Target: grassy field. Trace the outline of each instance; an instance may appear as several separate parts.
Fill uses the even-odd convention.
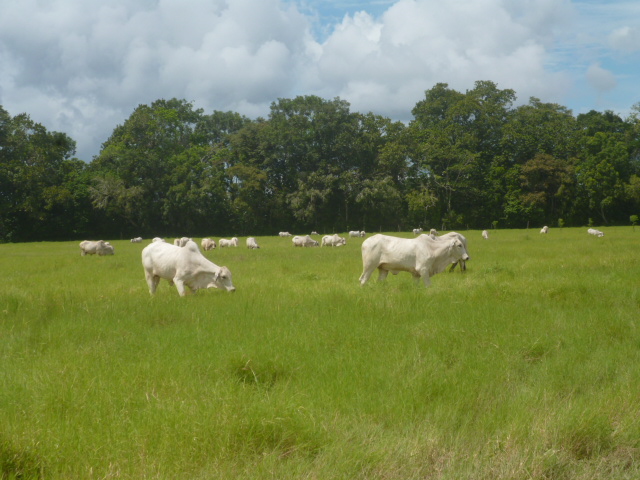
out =
[[[603,238],[588,236],[585,229],[553,229],[545,236],[534,230],[492,230],[490,240],[482,240],[479,231],[466,231],[471,259],[466,273],[442,273],[432,278],[431,288],[418,287],[406,272],[360,287],[362,239],[351,239],[341,248],[294,248],[287,238],[256,237],[262,248],[254,252],[242,247],[205,252],[209,259],[232,270],[236,293],[208,290],[182,298],[164,280],[153,298],[148,293],[140,260],[142,245],[114,240],[115,257],[81,257],[77,242],[14,244],[0,245],[0,456],[0,478],[85,479],[613,479],[640,479],[640,230],[610,227]]]

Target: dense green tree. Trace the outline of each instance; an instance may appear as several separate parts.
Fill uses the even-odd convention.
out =
[[[63,133],[50,132],[24,114],[13,117],[0,106],[0,241],[90,237],[112,238],[133,235],[184,235],[271,234],[283,229],[298,231],[390,230],[415,228],[488,228],[496,223],[510,227],[545,224],[582,225],[590,219],[604,223],[625,223],[640,211],[640,103],[633,106],[626,120],[610,111],[574,115],[565,107],[531,98],[527,104],[514,107],[515,92],[481,80],[463,94],[441,83],[429,89],[412,111],[414,119],[408,125],[371,113],[351,112],[348,101],[308,96],[275,100],[267,117],[251,120],[235,112],[204,112],[183,99],[158,100],[149,105],[139,105],[122,125],[118,125],[90,165],[73,158],[75,143]]]
[[[627,210],[622,208],[625,198],[625,187],[631,176],[628,151],[622,139],[622,134],[598,132],[585,139],[585,149],[580,163],[577,168],[577,179],[579,190],[579,197],[582,205],[586,205],[585,217],[590,218],[598,218],[606,224],[613,220],[629,217]]]
[[[441,218],[446,218],[452,227],[457,223],[485,225],[492,216],[491,209],[496,208],[501,198],[494,194],[496,188],[492,181],[491,170],[494,159],[500,152],[504,125],[508,118],[511,105],[515,99],[515,93],[511,90],[500,90],[493,82],[476,82],[475,88],[463,94],[451,89],[445,84],[439,84],[425,93],[425,99],[417,103],[412,112],[415,117],[410,126],[414,146],[413,161],[418,164],[420,175],[428,181],[427,188],[437,196]]]
[[[195,109],[191,103],[184,100],[156,100],[150,105],[140,105],[122,125],[118,125],[91,166],[95,176],[95,184],[91,192],[95,208],[103,210],[111,221],[120,221],[129,227],[125,230],[132,234],[181,234],[186,231],[197,231],[209,229],[217,222],[222,222],[226,229],[230,226],[228,180],[225,174],[225,159],[219,156],[230,142],[230,136],[249,122],[246,118],[231,112],[216,112],[205,116],[202,109]]]
[[[83,190],[76,184],[84,167],[82,163],[71,158],[75,151],[75,142],[64,133],[47,131],[45,127],[35,122],[25,113],[12,117],[0,106],[0,207],[2,214],[0,221],[0,239],[6,241],[58,239],[71,235],[79,228],[72,220],[82,223],[76,210],[83,205]],[[76,185],[78,189],[72,189]]]

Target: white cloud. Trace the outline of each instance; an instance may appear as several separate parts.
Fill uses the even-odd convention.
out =
[[[576,66],[576,50],[585,45],[571,29],[580,27],[575,6],[588,13],[582,0],[459,0],[451,3],[438,0],[350,0],[341,7],[341,0],[330,0],[332,25],[317,29],[320,6],[307,15],[309,0],[111,0],[107,2],[95,0],[3,0],[0,18],[0,104],[13,115],[26,112],[52,130],[64,131],[78,142],[80,158],[89,160],[113,131],[138,105],[162,98],[183,98],[206,110],[233,110],[253,118],[267,115],[270,103],[281,97],[316,94],[328,99],[338,96],[352,103],[352,109],[408,120],[413,107],[435,83],[444,82],[461,91],[472,88],[476,80],[492,80],[501,88],[513,88],[523,103],[531,96],[560,103],[589,63],[588,81],[600,92],[616,87],[616,76],[599,66],[598,48],[587,49],[595,55],[579,59],[586,64]],[[624,53],[638,48],[638,27],[627,23],[612,23],[601,41]],[[320,29],[323,33],[322,40],[313,36]],[[600,41],[590,36],[593,45]]]
[[[377,20],[364,13],[347,16],[324,43],[317,66],[319,79],[323,87],[318,89],[321,94],[331,89],[351,102],[355,109],[374,109],[383,114],[401,115],[402,119],[409,119],[411,109],[436,82],[447,82],[451,87],[463,90],[471,88],[476,80],[493,80],[502,88],[514,88],[525,102],[531,95],[558,98],[571,86],[566,75],[550,72],[545,68],[548,54],[545,47],[546,37],[541,37],[536,29],[540,19],[527,18],[505,8],[500,0],[486,0],[479,2],[444,3],[436,0],[399,0]],[[558,29],[563,21],[563,16],[542,15],[548,21],[554,20]]]
[[[614,30],[609,37],[610,44],[615,49],[625,52],[636,52],[640,51],[640,27],[623,26]]]
[[[591,64],[587,70],[586,75],[588,81],[591,86],[599,92],[606,92],[612,90],[616,85],[616,80],[614,74],[597,64]]]

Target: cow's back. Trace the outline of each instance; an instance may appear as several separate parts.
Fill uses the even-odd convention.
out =
[[[176,271],[183,248],[178,246],[163,242],[153,242],[144,248],[141,255],[144,269],[149,273],[169,280],[175,276]]]
[[[362,248],[363,258],[371,256],[377,259],[378,263],[382,264],[391,263],[405,263],[409,260],[415,259],[415,240],[389,236],[381,234],[376,234],[363,241]]]

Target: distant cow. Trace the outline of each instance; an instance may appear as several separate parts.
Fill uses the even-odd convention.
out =
[[[234,237],[231,239],[221,239],[219,240],[219,244],[220,248],[227,247],[237,247],[238,245],[238,238]]]
[[[319,242],[318,242],[314,240],[308,235],[304,236],[295,236],[292,238],[292,242],[295,247],[310,247],[319,246]]]
[[[141,243],[142,241],[142,237],[136,237],[131,239],[131,243]]]
[[[208,238],[203,238],[201,242],[201,246],[203,250],[208,251],[216,248],[216,244],[215,240]]]
[[[317,231],[313,231],[312,230],[311,235],[318,235],[318,232]]]
[[[604,233],[603,232],[596,229],[590,228],[589,228],[587,232],[592,235],[599,237],[603,237],[604,235]]]
[[[423,229],[421,228],[414,228],[416,229],[412,229],[414,230],[412,231],[414,235],[418,235],[422,233],[423,231]]]
[[[489,238],[489,234],[487,230],[483,230],[482,233],[482,237],[483,239],[488,240]]]
[[[186,237],[182,237],[180,238],[176,238],[174,241],[174,245],[177,246],[181,247],[185,246],[187,242],[191,240],[191,238]]]
[[[292,234],[288,232],[279,232],[279,236],[282,237],[288,237],[292,236]]]
[[[333,246],[337,247],[339,246],[346,245],[346,239],[342,237],[341,238],[338,234],[335,234],[331,235],[325,235],[322,239],[321,246]]]
[[[154,294],[161,279],[166,279],[171,284],[175,284],[180,296],[185,296],[187,287],[194,293],[203,288],[217,288],[229,291],[235,291],[232,279],[231,273],[227,267],[221,267],[208,260],[200,251],[196,243],[189,240],[183,248],[163,242],[152,242],[142,250],[142,262],[150,294]]]
[[[439,234],[436,229],[432,228],[433,229],[430,229],[429,235],[433,238],[437,237]]]
[[[549,227],[547,226],[543,226],[540,231],[541,234],[547,234],[549,230]]]
[[[349,231],[349,236],[352,237],[365,237],[366,233],[365,231]]]
[[[165,240],[163,238],[159,237],[154,237],[152,240],[152,242],[165,242]]]
[[[246,240],[246,244],[247,248],[252,249],[258,249],[260,248],[256,241],[254,237],[248,237]]]
[[[411,273],[416,280],[422,279],[427,288],[430,284],[430,277],[445,270],[449,264],[463,260],[467,261],[469,257],[462,242],[457,238],[433,240],[429,235],[421,235],[415,238],[409,239],[377,234],[363,241],[362,248],[363,272],[359,280],[362,286],[366,283],[375,269],[379,269],[379,280],[384,280],[390,272],[394,274],[404,271]]]
[[[87,240],[80,242],[81,256],[92,255],[96,254],[100,256],[110,255],[114,255],[114,247],[108,242],[102,240],[94,241],[89,241]]]

